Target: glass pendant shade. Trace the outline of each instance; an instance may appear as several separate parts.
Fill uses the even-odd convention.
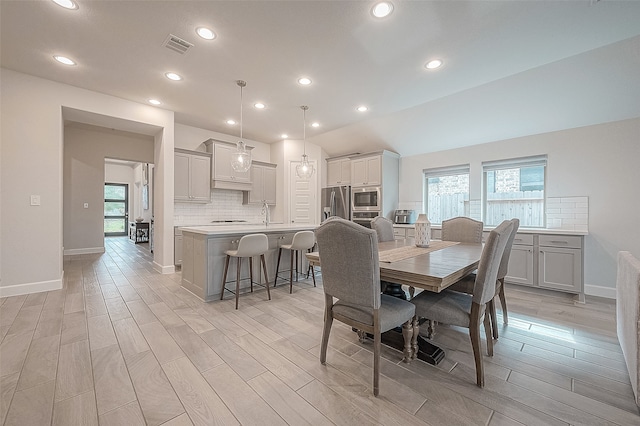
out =
[[[252,162],[251,155],[250,151],[247,150],[244,141],[238,141],[236,148],[236,152],[233,153],[231,163],[233,169],[238,172],[247,172],[250,167]]]
[[[308,110],[308,106],[303,106],[299,107],[303,110],[303,153],[302,158],[300,164],[296,166],[296,175],[301,179],[307,180],[310,179],[314,172],[314,167],[309,162],[308,157],[306,154],[306,111]]]
[[[243,124],[243,89],[246,85],[246,82],[242,80],[235,81],[240,88],[240,139],[237,143],[236,147],[236,151],[232,154],[231,163],[232,168],[237,172],[246,172],[250,169],[252,161],[251,156],[251,152],[247,150],[245,144],[242,140]]]
[[[307,154],[303,154],[301,164],[296,166],[296,173],[298,177],[305,180],[311,178],[314,172],[314,166],[309,163]]]

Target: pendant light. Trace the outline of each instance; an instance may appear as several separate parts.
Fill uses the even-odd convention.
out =
[[[310,179],[314,172],[314,167],[309,163],[308,158],[306,154],[306,111],[310,108],[307,106],[302,106],[300,107],[303,111],[303,152],[301,164],[296,166],[296,173],[299,178],[306,180]]]
[[[238,172],[247,172],[251,166],[252,160],[250,151],[246,149],[246,146],[243,140],[243,89],[246,85],[246,82],[242,80],[235,81],[240,88],[240,140],[237,142],[236,149],[232,156],[231,163],[233,169]]]

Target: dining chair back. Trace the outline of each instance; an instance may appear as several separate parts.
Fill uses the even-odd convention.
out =
[[[408,301],[380,294],[380,278],[377,233],[373,230],[343,219],[335,219],[324,223],[315,231],[321,265],[325,298],[325,314],[320,357],[321,364],[325,364],[330,331],[334,318],[363,332],[374,334],[374,368],[373,393],[377,396],[379,392],[379,382],[381,333],[402,325],[404,341],[404,361],[408,363],[412,356],[412,341],[413,331],[412,322],[416,307]]]
[[[454,241],[468,243],[474,243],[478,244],[482,243],[483,222],[467,217],[456,217],[454,218],[442,221],[441,239],[444,241]]]
[[[468,328],[475,361],[477,386],[484,387],[483,359],[480,347],[480,323],[484,322],[488,355],[493,356],[493,342],[491,334],[491,326],[487,312],[487,305],[495,296],[496,282],[501,260],[510,234],[514,225],[509,221],[505,221],[491,231],[484,246],[478,267],[473,294],[467,294],[449,290],[445,290],[439,293],[424,291],[410,301],[416,305],[416,316],[428,318],[435,321],[452,325]]]
[[[377,233],[378,242],[394,241],[393,222],[390,220],[382,216],[376,216],[371,223],[372,227]]]

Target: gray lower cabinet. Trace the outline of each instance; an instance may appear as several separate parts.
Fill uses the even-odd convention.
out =
[[[182,264],[183,244],[183,240],[182,233],[179,227],[174,227],[174,265],[178,266]]]
[[[584,298],[583,263],[584,237],[580,235],[536,234],[524,234],[518,233],[514,241],[510,257],[508,273],[505,278],[505,282],[578,294],[582,302]]]

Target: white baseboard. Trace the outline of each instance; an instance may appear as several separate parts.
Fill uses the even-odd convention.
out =
[[[0,287],[0,297],[8,297],[21,295],[41,292],[62,289],[63,285],[63,276],[60,279],[56,280],[37,282],[6,286]]]
[[[106,248],[102,247],[93,247],[93,248],[71,249],[65,249],[63,253],[65,254],[63,255],[72,255],[89,254],[104,253]]]
[[[165,266],[163,266],[154,261],[153,264],[154,270],[162,274],[170,274],[175,272],[175,265]]]
[[[600,286],[595,285],[585,284],[585,294],[588,295],[594,296],[611,299],[616,299],[616,288]]]

